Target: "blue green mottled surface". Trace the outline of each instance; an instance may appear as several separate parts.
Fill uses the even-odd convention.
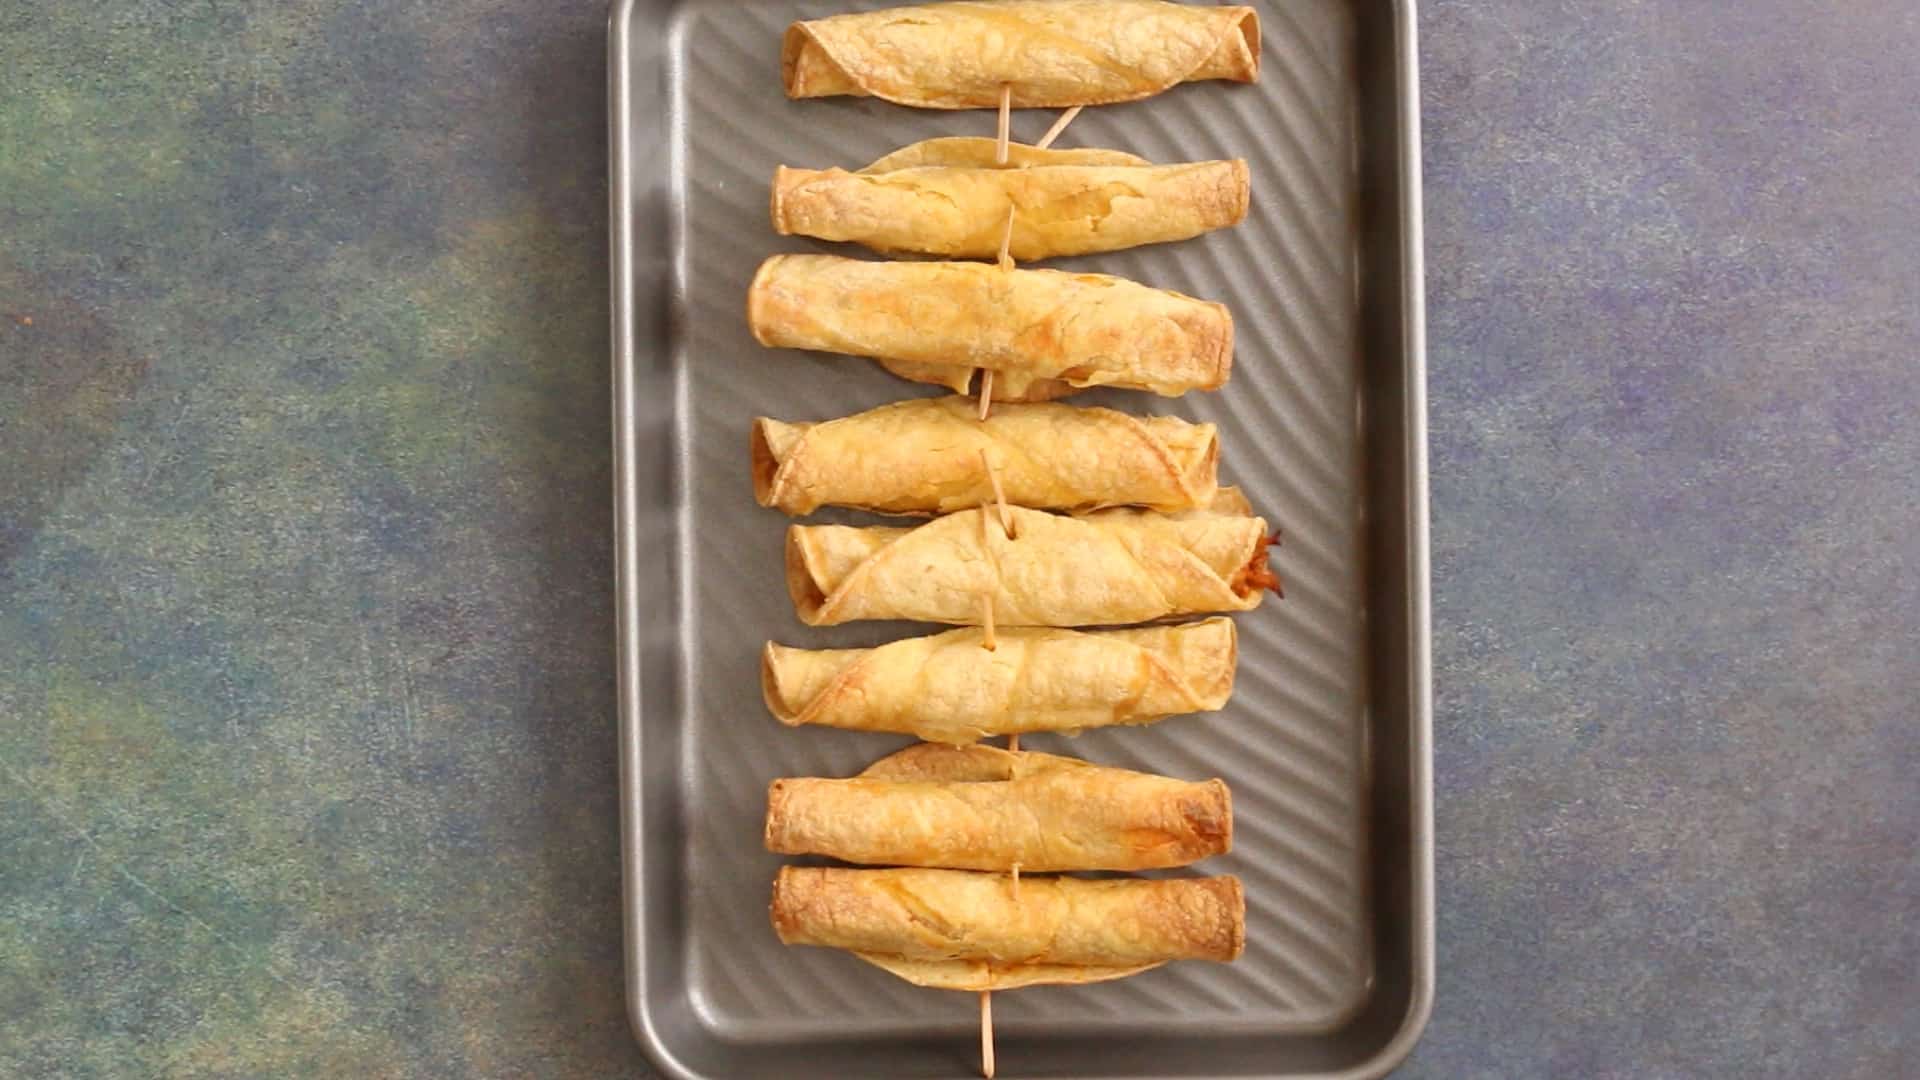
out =
[[[640,1073],[620,1001],[608,507],[602,10],[595,4],[0,1],[0,1052],[3,1076],[598,1076]],[[1408,1076],[1920,1076],[1920,143],[1920,10],[1902,1],[1429,0],[1423,11],[1431,325],[1441,979],[1438,1010]]]

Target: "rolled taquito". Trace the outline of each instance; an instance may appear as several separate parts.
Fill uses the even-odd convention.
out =
[[[770,912],[777,935],[786,944],[832,947],[907,961],[973,961],[999,965],[1043,964],[1103,968],[1135,967],[1180,959],[1234,960],[1243,951],[1245,938],[1244,895],[1235,877],[1090,880],[1066,877],[1021,877],[1016,886],[1007,875],[940,869],[847,869],[786,866],[776,877]]]
[[[751,433],[753,487],[759,504],[802,516],[828,504],[901,515],[946,513],[991,503],[997,498],[985,462],[991,462],[1008,502],[1032,508],[1082,511],[1128,504],[1176,512],[1210,505],[1217,491],[1218,438],[1214,426],[1168,417],[1136,417],[1110,409],[1046,404],[1002,404],[983,422],[972,398],[951,397],[903,401],[823,423],[790,423],[759,417]]]
[[[757,341],[767,346],[839,352],[879,359],[896,374],[966,392],[975,368],[990,369],[1015,392],[1035,380],[1055,380],[1077,388],[1105,385],[1147,390],[1167,396],[1222,386],[1231,371],[1233,320],[1225,306],[1107,275],[1002,268],[979,262],[871,262],[828,255],[775,255],[762,263],[748,291],[748,321]]]
[[[793,855],[822,855],[857,864],[1002,871],[1143,870],[1183,866],[1231,850],[1230,793],[1222,780],[1190,782],[1037,752],[922,744],[891,755],[854,779],[784,778],[770,784],[763,840],[769,852]]]
[[[866,619],[902,619],[968,625],[984,624],[989,602],[995,625],[1076,627],[1139,623],[1178,615],[1252,610],[1260,604],[1262,589],[1279,585],[1267,564],[1269,539],[1263,519],[1208,511],[1169,515],[1123,508],[1072,517],[1009,507],[1011,539],[997,507],[951,514],[911,529],[794,525],[788,531],[785,562],[789,591],[800,619],[810,625],[831,625]]]
[[[781,234],[857,243],[883,253],[919,253],[955,258],[993,258],[1006,238],[1008,254],[1021,261],[1121,250],[1147,244],[1183,240],[1238,223],[1246,213],[1250,190],[1245,161],[1225,160],[1178,164],[1080,164],[1072,152],[1028,148],[1026,166],[928,165],[857,171],[776,167],[769,206],[774,229]]]
[[[1130,101],[1154,95],[1182,82],[1208,80],[1255,81],[1259,65],[1259,25],[1253,7],[1188,5],[1148,0],[991,0],[984,2],[926,4],[798,22],[787,29],[782,49],[782,75],[788,97],[869,96],[908,106],[945,109],[998,107],[1003,86],[1009,87],[1013,107],[1061,107]]]
[[[989,736],[1039,732],[1071,732],[1104,726],[1146,724],[1172,715],[1221,710],[1232,693],[1237,662],[1237,635],[1232,619],[1213,618],[1187,624],[1109,631],[1011,628],[997,632],[994,651],[984,649],[984,631],[970,628],[899,640],[871,649],[804,650],[768,642],[762,657],[762,692],[771,713],[783,723],[911,734],[932,742],[964,745]]]

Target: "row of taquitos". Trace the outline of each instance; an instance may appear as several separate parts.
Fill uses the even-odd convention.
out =
[[[843,948],[919,986],[980,991],[1044,984],[1095,982],[1130,975],[1175,959],[1234,960],[1244,946],[1244,898],[1237,878],[1086,880],[1068,877],[1019,877],[1020,870],[1138,870],[1181,866],[1231,849],[1231,796],[1221,781],[1191,783],[1039,753],[921,744],[883,759],[852,780],[778,780],[770,787],[765,839],[769,851],[824,856],[892,870],[783,867],[776,879],[770,914],[782,942]]]
[[[762,665],[767,704],[785,722],[911,732],[947,744],[989,735],[1131,723],[1221,706],[1232,687],[1236,640],[1230,620],[1128,630],[1072,630],[1252,608],[1277,580],[1267,566],[1268,531],[1235,491],[1218,489],[1212,427],[1040,404],[973,421],[967,401],[910,402],[817,426],[756,422],[753,477],[760,502],[800,515],[827,504],[938,518],[913,528],[790,527],[786,575],[797,613],[810,625],[893,617],[971,626],[868,650],[805,651],[769,643]],[[765,840],[771,850],[896,869],[784,868],[776,883],[771,916],[784,942],[842,947],[921,985],[980,990],[1115,978],[1176,958],[1234,959],[1244,943],[1244,899],[1233,877],[1165,881],[1020,878],[1020,871],[1131,870],[1183,866],[1231,847],[1231,808],[1224,783],[1191,783],[1041,754],[927,743],[884,759],[853,780],[777,780],[770,790]],[[1112,277],[960,262],[865,262],[828,256],[773,256],[749,287],[748,322],[762,344],[869,356],[897,375],[966,392],[980,370],[983,398],[1036,402],[1093,385],[1138,388],[1169,396],[1221,386],[1230,375],[1234,325],[1224,306]],[[1249,201],[1246,166],[1237,160],[1159,166],[1120,152],[995,147],[989,140],[929,140],[855,171],[778,169],[770,209],[777,231],[943,258],[1041,259],[1178,240],[1239,222]],[[941,4],[796,24],[787,35],[782,71],[791,97],[857,93],[930,108],[1101,103],[1147,96],[1182,80],[1253,80],[1258,68],[1258,22],[1249,8],[1199,8],[1141,0],[1008,0],[990,4]]]
[[[753,476],[759,501],[799,512],[830,503],[917,514],[955,510],[914,529],[791,525],[787,577],[798,614],[811,625],[880,617],[976,624],[984,608],[1010,627],[986,650],[987,630],[962,629],[861,650],[804,650],[768,643],[761,671],[766,702],[782,722],[907,732],[941,743],[967,743],[987,735],[1066,731],[1220,708],[1231,691],[1238,644],[1230,619],[1099,632],[1063,628],[1255,607],[1267,583],[1265,527],[1234,490],[1217,487],[1217,442],[1211,427],[1054,405],[1006,406],[987,422],[972,419],[964,399],[904,403],[818,426],[756,421]],[[894,869],[783,868],[776,880],[770,915],[782,942],[840,948],[922,987],[980,991],[1121,978],[1174,959],[1233,960],[1245,943],[1245,900],[1237,878],[1093,881],[1031,873],[1177,867],[1230,850],[1231,801],[1223,782],[1190,783],[1048,755],[926,743],[891,757],[851,780],[780,779],[769,788],[765,839],[769,850]],[[996,458],[1008,462],[998,478],[1011,499],[1080,510],[1069,515],[988,506],[994,480],[983,472]],[[1044,466],[1077,443],[1102,467],[1059,474]],[[1108,505],[1140,502],[1192,508],[1170,513]]]

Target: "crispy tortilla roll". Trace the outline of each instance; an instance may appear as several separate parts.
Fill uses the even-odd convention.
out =
[[[1118,250],[1142,245],[1183,240],[1241,222],[1248,207],[1249,179],[1245,161],[1231,160],[1165,165],[1049,164],[1047,157],[1068,152],[1028,150],[1039,161],[1026,167],[920,166],[881,171],[777,167],[772,183],[771,218],[777,233],[857,243],[885,253],[919,253],[955,258],[995,258],[1012,213],[1008,254],[1021,262]]]
[[[809,625],[832,625],[865,619],[903,619],[976,626],[984,621],[983,603],[991,602],[996,625],[1076,627],[1138,623],[1178,615],[1252,610],[1260,603],[1262,589],[1279,584],[1266,565],[1269,540],[1263,519],[1207,512],[1167,515],[1135,510],[1106,510],[1075,518],[1016,508],[1010,510],[1015,539],[1008,538],[995,507],[954,513],[911,529],[794,525],[788,529],[786,560],[788,587],[799,617]]]
[[[1231,619],[1214,618],[1181,625],[1094,632],[1048,629],[1009,629],[998,632],[995,651],[983,649],[983,630],[970,628],[896,641],[871,649],[803,650],[768,642],[762,660],[762,688],[769,710],[783,723],[911,734],[932,742],[963,744],[990,736],[1037,732],[1074,732],[1089,728],[1150,723],[1169,716],[1223,709],[1232,692],[1237,662],[1237,633]]]
[[[1237,877],[1092,880],[1061,877],[1022,877],[1017,899],[1008,876],[957,870],[808,868],[787,866],[776,877],[770,913],[774,928],[785,944],[825,946],[920,961],[967,960],[995,963],[1125,967],[1182,959],[1234,960],[1245,946],[1244,897]]]
[[[870,262],[830,255],[776,255],[763,262],[748,291],[748,319],[756,340],[767,346],[839,352],[880,359],[896,374],[966,392],[974,368],[992,369],[1016,391],[1034,380],[1058,380],[1075,387],[1107,385],[1148,390],[1167,396],[1222,386],[1231,372],[1232,318],[1224,306],[1111,276],[1043,270],[1010,270],[979,262]]]
[[[754,423],[751,447],[755,495],[760,504],[800,516],[830,504],[894,514],[942,514],[995,502],[995,494],[981,454],[992,462],[1008,502],[1036,509],[1082,510],[1131,504],[1175,512],[1210,505],[1217,490],[1218,439],[1214,426],[1168,417],[1136,417],[1108,409],[1045,404],[1004,404],[981,422],[974,399],[952,397],[903,401],[830,422],[793,424],[761,417]]]
[[[922,744],[897,753],[855,779],[787,778],[770,784],[764,837],[768,851],[792,855],[822,855],[857,864],[1006,871],[1141,870],[1184,866],[1231,849],[1230,795],[1224,781],[1189,782],[1041,753]]]
[[[788,97],[872,96],[901,105],[938,109],[997,108],[1002,86],[1010,86],[1012,106],[1023,108],[1105,104],[1146,98],[1182,82],[1208,80],[1255,81],[1259,65],[1259,27],[1254,8],[1189,5],[1146,0],[992,0],[988,2],[942,3],[842,15],[796,23],[787,30],[782,49],[782,73]]]

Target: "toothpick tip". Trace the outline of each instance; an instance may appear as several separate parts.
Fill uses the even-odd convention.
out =
[[[1076,105],[1064,111],[1039,141],[1034,144],[1036,149],[1047,149],[1051,145],[1082,110],[1083,106]]]
[[[991,991],[980,991],[980,998],[982,1074],[991,1080],[995,1073],[995,1063],[993,1025],[991,1009]]]

